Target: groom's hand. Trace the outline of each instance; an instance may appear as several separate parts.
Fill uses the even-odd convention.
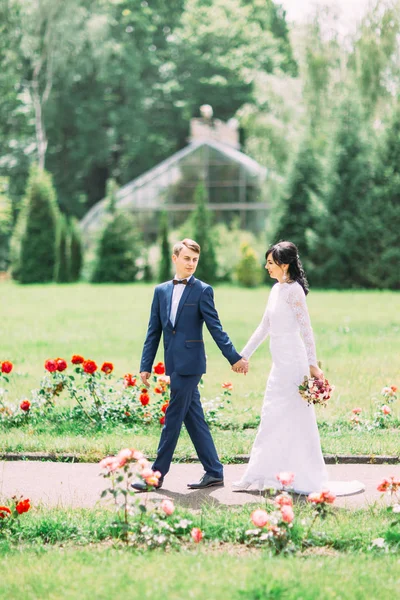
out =
[[[141,372],[140,375],[141,379],[143,383],[146,387],[150,387],[150,384],[148,380],[150,378],[151,374],[150,372]]]
[[[242,373],[246,375],[249,369],[249,365],[248,360],[242,357],[239,361],[232,365],[232,370],[237,373]]]

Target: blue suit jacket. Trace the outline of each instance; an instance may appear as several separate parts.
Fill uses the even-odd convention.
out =
[[[140,367],[140,372],[146,371],[151,372],[155,356],[159,345],[161,334],[163,334],[164,354],[166,373],[170,375],[174,371],[182,375],[191,375],[202,374],[206,372],[206,358],[203,337],[203,326],[204,322],[225,358],[232,364],[238,361],[241,357],[235,349],[227,334],[222,327],[214,303],[213,287],[192,276],[185,288],[177,310],[175,325],[171,323],[170,316],[173,287],[172,281],[158,285],[155,289],[148,328],[143,350]]]

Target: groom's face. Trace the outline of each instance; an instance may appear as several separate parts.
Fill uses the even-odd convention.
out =
[[[187,278],[195,272],[199,259],[199,254],[185,247],[181,251],[177,257],[174,253],[172,259],[176,270],[176,274],[179,279]]]

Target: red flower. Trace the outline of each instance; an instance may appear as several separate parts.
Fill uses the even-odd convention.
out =
[[[68,366],[66,361],[64,360],[66,359],[58,358],[56,360],[57,366],[57,370],[60,372],[64,371],[67,367]]]
[[[50,372],[55,372],[57,369],[57,361],[53,359],[49,359],[45,361],[45,369]]]
[[[85,359],[80,355],[73,355],[71,359],[72,364],[81,364],[83,363]]]
[[[125,416],[130,417],[131,415],[131,413],[127,411],[125,411]]]
[[[397,387],[393,385],[391,386],[391,390],[395,393],[397,391]]]
[[[166,404],[165,402],[161,408],[161,410],[164,414],[165,413],[169,405],[169,402],[166,402]]]
[[[89,373],[87,374],[92,374],[97,370],[97,366],[95,362],[92,360],[85,360],[82,365],[84,372]]]
[[[18,514],[21,514],[29,511],[31,507],[30,505],[30,501],[29,499],[25,499],[23,500],[18,502],[15,507]]]
[[[139,398],[140,401],[143,406],[145,406],[148,404],[149,404],[150,399],[148,394],[146,390],[146,393],[142,393]]]
[[[136,378],[133,377],[133,375],[128,373],[129,374],[124,375],[124,386],[125,388],[130,387],[134,387],[136,384]]]
[[[9,361],[3,361],[1,365],[1,370],[3,373],[7,373],[7,374],[11,372],[13,368],[13,364]]]
[[[194,527],[191,531],[191,536],[195,543],[199,543],[202,539],[203,538],[203,534],[200,528]]]
[[[11,509],[5,506],[0,506],[0,519],[3,519],[8,516],[11,515]]]
[[[160,388],[156,387],[154,390],[154,392],[158,394],[162,394],[163,392],[164,391]]]
[[[226,382],[222,384],[222,388],[231,391],[233,390],[233,384],[230,382]]]
[[[23,400],[20,405],[20,409],[24,411],[29,411],[31,405],[29,401],[30,400]]]
[[[165,368],[163,363],[161,362],[159,362],[154,368],[154,373],[156,373],[158,375],[163,375],[165,372]]]
[[[114,368],[113,363],[109,362],[104,362],[101,368],[101,371],[108,375],[109,374],[113,371]]]
[[[161,425],[164,425],[165,423],[165,416],[163,416],[159,418],[159,421]]]

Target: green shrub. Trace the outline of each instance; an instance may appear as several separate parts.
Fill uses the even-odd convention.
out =
[[[57,229],[57,256],[55,268],[55,281],[59,283],[65,283],[70,280],[69,273],[69,249],[68,228],[67,221],[64,215],[60,215],[58,220]]]
[[[9,244],[12,228],[12,204],[10,199],[7,195],[8,189],[8,178],[0,177],[0,270],[4,271],[8,268],[9,248]]]
[[[197,185],[195,192],[195,197],[196,207],[191,218],[194,234],[193,239],[201,246],[201,253],[199,263],[196,272],[196,277],[208,283],[214,283],[217,279],[217,272],[218,266],[216,256],[216,244],[215,239],[212,233],[211,224],[211,213],[207,206],[207,194],[203,181]]]
[[[166,213],[162,213],[160,217],[160,230],[159,234],[160,242],[160,255],[159,272],[158,274],[160,283],[171,279],[171,256],[172,252],[170,246],[168,238],[168,217]]]
[[[12,272],[14,278],[23,283],[41,283],[53,281],[56,259],[56,235],[58,210],[55,192],[50,175],[35,164],[31,168],[24,207],[21,211],[16,229],[16,239],[14,245]]]
[[[70,271],[69,275],[72,282],[79,280],[81,272],[82,266],[82,245],[80,233],[76,220],[72,219],[69,223],[69,250],[70,254],[69,267]]]
[[[97,258],[92,280],[93,282],[100,283],[110,282],[123,283],[133,282],[138,274],[139,268],[137,264],[141,254],[141,248],[139,235],[137,231],[134,217],[130,214],[125,212],[121,213],[116,212],[106,225],[102,233],[97,251]]]
[[[253,248],[246,243],[243,243],[241,247],[242,256],[236,268],[237,279],[239,283],[245,287],[257,287],[262,281],[263,274],[261,266],[257,256]]]

